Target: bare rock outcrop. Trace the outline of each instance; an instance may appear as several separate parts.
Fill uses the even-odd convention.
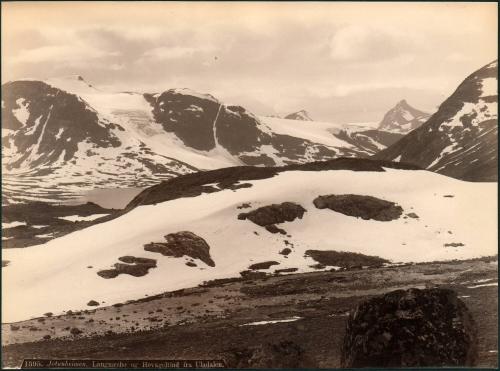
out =
[[[296,219],[301,219],[306,211],[301,205],[290,202],[285,202],[280,204],[273,204],[261,207],[246,213],[241,213],[237,216],[239,220],[245,220],[247,219],[258,225],[263,227],[271,233],[277,233],[286,234],[286,231],[276,226],[276,224],[282,223],[287,221],[290,222]]]
[[[188,256],[194,259],[199,259],[209,266],[214,267],[215,263],[212,259],[209,252],[210,248],[206,241],[204,239],[190,231],[182,231],[175,233],[171,233],[165,236],[166,242],[154,242],[144,245],[144,249],[147,251],[160,253],[165,256],[169,256],[177,258],[184,256]]]
[[[379,221],[389,221],[397,219],[402,215],[403,209],[395,203],[377,198],[376,197],[350,194],[345,194],[343,195],[325,195],[317,197],[313,202],[318,209],[323,209],[327,208],[334,211],[350,216],[359,217],[365,220],[373,219]]]

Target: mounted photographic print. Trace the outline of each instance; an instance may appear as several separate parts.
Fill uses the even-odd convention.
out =
[[[314,368],[498,367],[498,7],[494,2],[144,2],[140,1],[81,2],[1,2],[2,130],[2,367],[7,368],[140,368],[163,369],[194,368]]]

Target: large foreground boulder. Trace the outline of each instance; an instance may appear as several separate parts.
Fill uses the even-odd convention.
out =
[[[361,303],[349,317],[342,350],[341,366],[349,368],[368,367],[432,367],[455,366],[473,366],[476,349],[476,331],[472,317],[464,303],[458,299],[455,291],[444,289],[408,290],[397,290]]]

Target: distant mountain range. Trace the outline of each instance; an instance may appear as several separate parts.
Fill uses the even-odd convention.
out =
[[[432,116],[413,108],[404,99],[387,113],[377,128],[365,125],[343,125],[312,121],[307,111],[299,111],[282,118],[256,116],[243,107],[225,104],[209,94],[203,94],[187,89],[169,89],[160,93],[106,92],[88,83],[80,75],[44,81],[20,80],[2,84],[3,203],[34,201],[56,202],[72,198],[83,191],[98,188],[145,187],[176,176],[196,171],[241,165],[276,166],[345,157],[366,157],[411,163],[430,170],[461,179],[476,181],[497,181],[497,62],[492,62],[469,76]]]
[[[315,161],[345,156],[352,157],[366,157],[371,154],[347,142],[339,140],[327,141],[301,134],[278,133],[242,106],[227,105],[208,94],[203,94],[187,89],[170,89],[160,93],[145,93],[129,92],[111,93],[103,91],[86,82],[80,75],[44,81],[22,80],[2,84],[2,134],[4,182],[3,191],[3,203],[38,200],[51,202],[74,197],[75,193],[96,188],[144,187],[175,176],[195,171],[238,165],[274,166]]]
[[[441,104],[437,112],[430,117],[424,124],[412,131],[390,147],[376,154],[374,158],[411,163],[442,174],[469,181],[498,181],[498,82],[497,77],[498,73],[497,60],[470,74],[458,87],[452,95]]]

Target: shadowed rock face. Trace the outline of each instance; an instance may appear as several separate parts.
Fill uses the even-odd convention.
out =
[[[220,105],[216,99],[209,95],[203,96],[192,95],[185,91],[172,89],[162,93],[156,98],[151,95],[144,96],[153,107],[153,114],[156,121],[161,124],[166,131],[175,133],[183,142],[187,146],[191,147],[198,150],[208,151],[215,148],[215,143],[213,131],[213,123],[217,116]]]
[[[280,204],[274,204],[256,209],[247,213],[242,213],[238,215],[238,219],[243,220],[247,219],[258,225],[263,227],[285,222],[286,221],[291,222],[297,218],[301,219],[306,210],[300,205],[290,202],[285,202]]]
[[[329,195],[317,197],[313,202],[318,209],[322,209],[329,208],[329,209],[349,216],[360,217],[363,219],[367,220],[371,219],[379,221],[388,221],[398,219],[403,212],[403,209],[399,206],[392,202],[376,198],[371,196],[367,196],[347,194],[348,195]]]
[[[40,165],[54,162],[63,155],[64,162],[71,160],[78,149],[78,144],[85,141],[97,147],[118,147],[122,143],[110,130],[119,126],[105,120],[100,120],[96,112],[88,106],[86,102],[77,96],[51,86],[41,81],[14,81],[2,85],[2,128],[13,130],[11,137],[2,139],[2,147],[11,149],[15,147],[17,152],[22,155],[14,162],[8,164],[7,169],[18,168],[26,161],[30,161],[31,168],[36,168]],[[14,113],[20,110],[26,110],[25,122],[20,122],[18,118]]]
[[[169,256],[178,258],[184,256],[188,256],[194,259],[199,259],[209,266],[214,267],[215,263],[212,259],[209,252],[210,248],[204,239],[189,231],[181,231],[183,232],[172,233],[165,236],[166,242],[154,242],[144,245],[144,249],[147,251],[160,253],[165,256]]]
[[[232,155],[238,155],[243,152],[251,152],[255,151],[263,144],[269,144],[271,140],[271,136],[260,129],[261,124],[258,119],[242,107],[238,106],[225,106],[220,112],[215,129],[218,143],[228,150]],[[265,161],[271,160],[273,166],[275,162],[266,156],[259,156]]]
[[[304,139],[269,132],[269,128],[262,124],[258,118],[241,106],[225,105],[208,94],[203,95],[184,89],[172,89],[158,95],[144,94],[145,99],[151,104],[154,117],[157,122],[161,124],[166,131],[174,133],[187,146],[197,150],[208,151],[220,147],[247,165],[253,165],[276,166],[276,161],[266,153],[270,150],[286,164],[337,157],[338,153],[332,148]],[[356,153],[346,149],[344,154],[356,155]]]
[[[458,299],[454,291],[444,289],[411,290],[398,290],[362,303],[349,316],[342,351],[341,367],[351,368],[366,367],[433,367],[456,366],[474,366],[476,333],[474,322],[464,303]]]

